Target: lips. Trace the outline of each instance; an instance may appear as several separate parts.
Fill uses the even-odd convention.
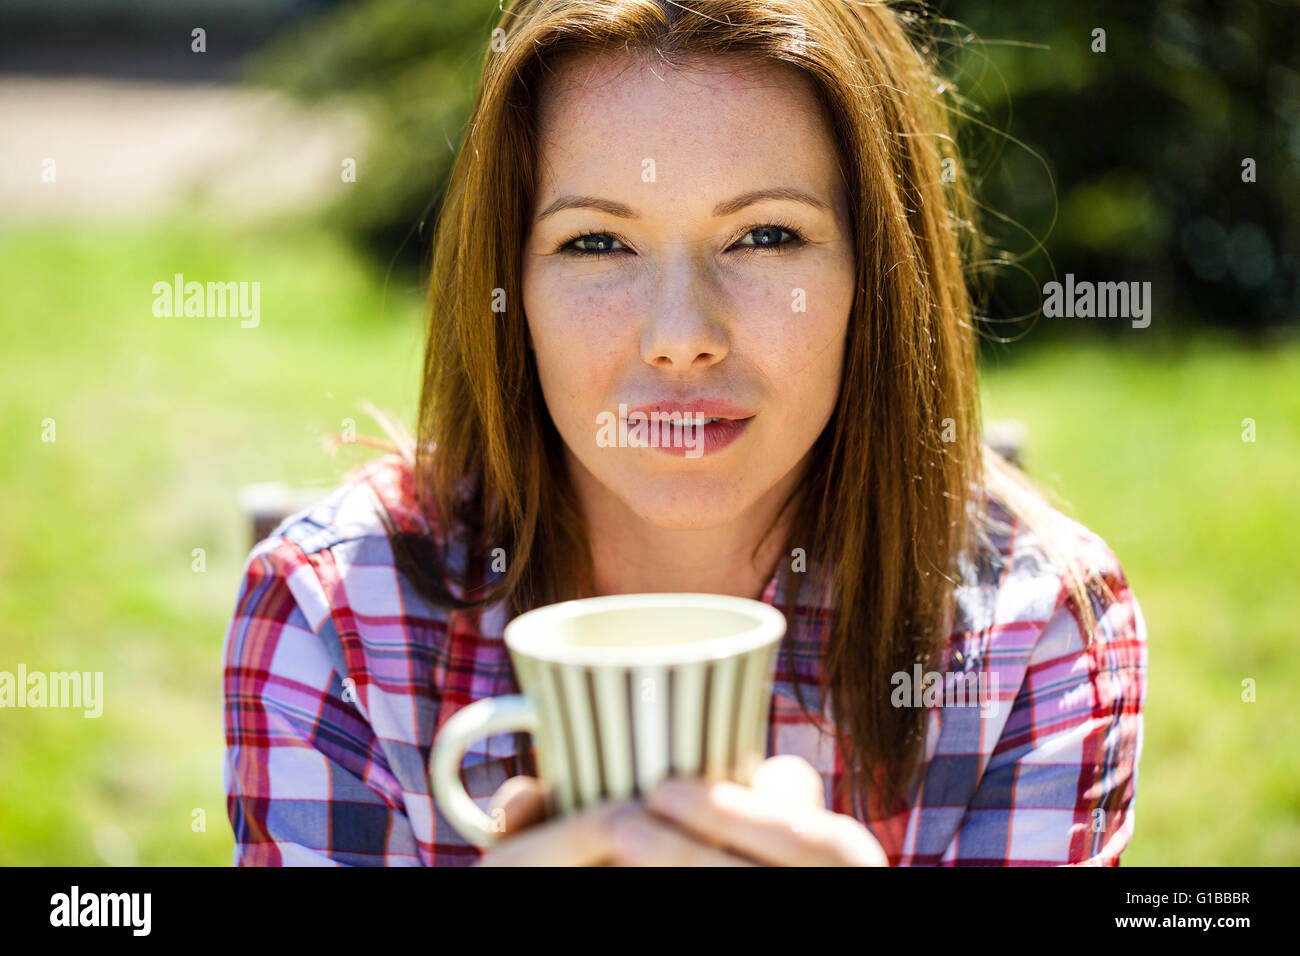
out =
[[[681,457],[697,457],[715,454],[734,442],[750,425],[753,417],[742,419],[720,419],[711,424],[706,424],[699,428],[695,439],[697,444],[694,452],[686,446],[684,438],[667,445],[660,445],[657,450],[666,454]],[[685,428],[674,428],[673,435],[678,436],[684,435]]]
[[[717,399],[699,399],[688,401],[664,400],[630,407],[629,412],[640,412],[649,417],[655,414],[703,415],[706,420],[714,419],[738,421],[754,417],[755,411],[733,403]]]
[[[629,409],[620,405],[625,421],[633,417],[658,424],[660,440],[650,444],[658,450],[672,456],[694,458],[719,452],[737,439],[749,426],[757,413],[745,407],[719,399],[697,399],[688,401],[666,400],[642,404]],[[696,427],[695,422],[702,420],[700,426]]]

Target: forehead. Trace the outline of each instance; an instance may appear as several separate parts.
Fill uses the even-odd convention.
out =
[[[805,183],[832,190],[837,167],[832,132],[811,80],[793,66],[730,57],[694,58],[672,66],[651,54],[586,54],[569,58],[546,75],[539,91],[537,113],[542,182],[564,192],[566,186],[632,177],[640,183],[645,159],[654,160],[657,181],[752,182],[756,177],[785,182],[793,171]]]

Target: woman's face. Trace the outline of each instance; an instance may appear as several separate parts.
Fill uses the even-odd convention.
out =
[[[810,85],[794,68],[709,59],[685,72],[629,57],[576,58],[548,78],[539,103],[540,161],[537,204],[522,258],[524,307],[545,401],[567,449],[570,472],[582,494],[612,495],[643,520],[665,528],[708,528],[741,518],[763,499],[780,499],[799,478],[803,460],[835,409],[855,279],[851,226],[832,133]],[[639,406],[733,420],[682,431],[660,423],[617,422]],[[653,441],[676,448],[643,447]]]

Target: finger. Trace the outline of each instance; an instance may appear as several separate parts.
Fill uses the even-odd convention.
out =
[[[813,807],[775,803],[765,794],[735,782],[684,778],[675,778],[661,784],[647,799],[651,810],[664,815],[700,839],[769,865],[802,866],[851,865],[886,865],[887,859],[872,834],[854,819]]]
[[[874,836],[854,818],[829,812],[823,776],[805,759],[795,754],[780,754],[763,761],[756,770],[750,785],[753,789],[768,796],[776,803],[797,807],[811,807],[825,813],[813,815],[810,823],[795,822],[791,827],[797,832],[809,832],[816,839],[826,839],[834,845],[834,854],[842,858],[841,865],[888,866],[888,858]]]
[[[754,862],[698,840],[675,826],[656,819],[648,811],[626,817],[613,824],[614,866],[720,866],[757,866]]]
[[[628,814],[636,804],[632,801],[608,801],[577,813],[556,818],[542,825],[533,826],[493,845],[478,862],[482,866],[593,866],[606,864],[614,855],[612,818],[621,811]]]
[[[816,769],[806,760],[794,754],[781,754],[764,760],[756,769],[750,784],[752,788],[766,794],[776,802],[788,803],[792,806],[810,806],[823,810],[827,808],[823,779]]]
[[[489,815],[492,819],[494,828],[504,835],[512,835],[546,818],[548,811],[544,790],[540,781],[531,776],[515,776],[506,780],[495,792],[490,803]]]

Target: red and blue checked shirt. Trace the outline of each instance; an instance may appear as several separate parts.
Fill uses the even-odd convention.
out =
[[[284,520],[248,557],[224,647],[225,783],[236,865],[470,865],[483,855],[452,828],[433,802],[425,770],[435,733],[456,711],[477,699],[513,692],[501,605],[474,612],[451,612],[426,603],[397,570],[376,507],[386,507],[400,527],[441,534],[414,506],[411,469],[391,453],[364,465],[326,499]],[[1146,625],[1118,562],[1103,540],[1073,521],[1077,558],[1110,587],[1115,600],[1092,598],[1101,621],[1092,646],[1086,649],[1065,586],[1028,529],[1003,510],[1010,531],[981,548],[962,587],[947,650],[948,671],[977,670],[997,702],[984,707],[948,702],[930,708],[925,761],[911,809],[884,820],[864,820],[859,799],[835,797],[845,765],[829,731],[810,722],[796,702],[794,682],[814,714],[823,714],[818,677],[828,609],[798,607],[798,624],[784,639],[793,652],[793,673],[783,647],[775,673],[766,753],[800,755],[823,775],[828,808],[866,822],[894,865],[1116,865],[1132,834],[1147,666]],[[512,735],[499,734],[472,745],[462,766],[470,795],[483,810],[504,779],[524,771]],[[761,599],[783,610],[783,588],[775,574]]]

